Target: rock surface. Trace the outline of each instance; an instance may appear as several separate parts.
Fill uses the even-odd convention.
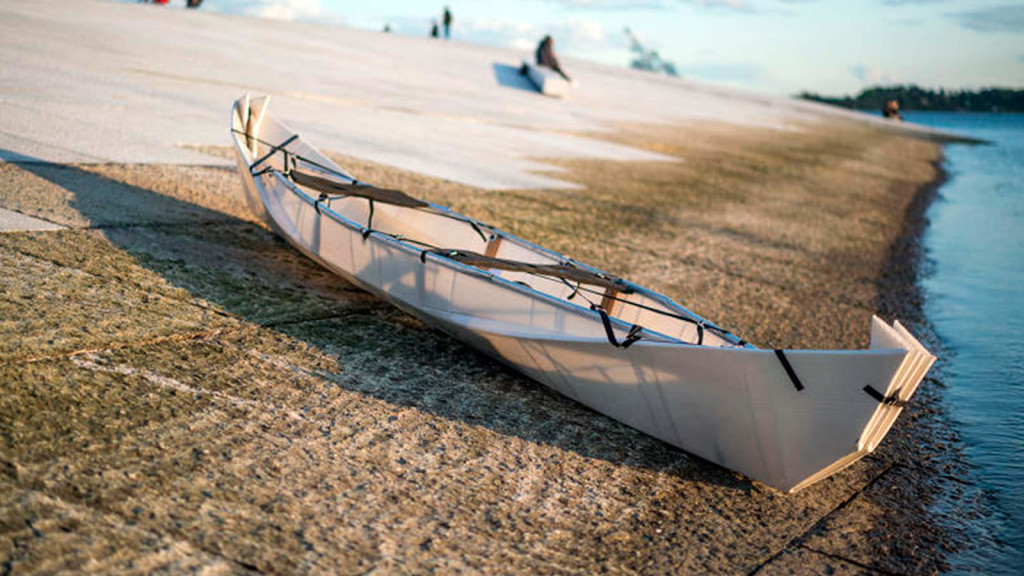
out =
[[[300,24],[275,23],[122,4],[11,1],[0,4],[0,97],[0,209],[61,229],[0,233],[0,573],[592,573],[673,574],[928,573],[941,568],[948,537],[929,517],[930,479],[943,464],[936,382],[931,379],[878,453],[797,495],[784,495],[665,445],[563,398],[345,283],[298,254],[247,214],[226,148],[227,108],[242,90],[275,92],[275,108],[362,179],[435,200],[661,291],[762,346],[862,346],[871,313],[915,318],[915,219],[937,172],[938,145],[800,103],[760,98],[575,62],[587,91],[561,103],[518,89],[498,65],[519,59],[507,51]]]

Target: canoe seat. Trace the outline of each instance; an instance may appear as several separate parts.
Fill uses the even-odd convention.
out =
[[[429,207],[428,203],[410,196],[398,190],[385,189],[363,184],[344,184],[329,179],[299,171],[293,170],[289,174],[295,183],[321,192],[360,197],[388,204],[411,208],[420,208]]]
[[[464,264],[481,268],[522,272],[542,276],[552,277],[574,282],[596,286],[615,293],[633,293],[632,289],[621,279],[593,272],[567,264],[537,264],[492,257],[467,250],[437,249],[424,251],[424,256],[428,253],[433,253]]]

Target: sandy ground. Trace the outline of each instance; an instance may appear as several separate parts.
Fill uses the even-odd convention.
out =
[[[928,515],[936,477],[947,474],[935,380],[928,380],[880,451],[834,477],[789,497],[656,441],[549,391],[332,276],[288,247],[245,211],[237,174],[217,166],[0,164],[0,207],[68,229],[0,234],[0,573],[513,573],[916,574],[936,571],[952,539]],[[583,189],[489,191],[349,158],[339,158],[358,178],[438,201],[662,291],[759,345],[852,347],[865,343],[871,313],[908,317],[917,330],[914,237],[940,155],[938,145],[852,124],[810,125],[798,132],[702,124],[680,129],[627,123],[605,137],[609,142],[685,159],[681,162],[614,162],[580,159],[545,159]],[[219,147],[192,151],[223,156]]]

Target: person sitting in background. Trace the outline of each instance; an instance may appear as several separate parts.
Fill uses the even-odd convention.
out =
[[[903,119],[899,112],[899,102],[895,99],[890,99],[885,104],[882,111],[883,117],[898,121],[902,121]]]
[[[548,67],[561,75],[567,81],[571,82],[571,80],[560,67],[556,54],[553,47],[554,42],[550,35],[546,35],[541,41],[536,51],[536,65]]]
[[[431,35],[432,38],[438,38],[439,36],[439,28],[438,23],[435,19],[432,24]]]

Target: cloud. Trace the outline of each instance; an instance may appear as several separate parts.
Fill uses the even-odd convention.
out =
[[[765,77],[765,71],[761,66],[751,63],[723,63],[719,64],[703,63],[704,64],[682,65],[676,67],[682,76],[711,81],[738,81],[748,83],[760,80]]]
[[[588,20],[572,21],[553,27],[551,35],[560,39],[561,43],[567,51],[575,51],[615,47],[625,47],[627,43],[623,34],[618,30],[613,34],[608,34],[600,23]]]
[[[883,0],[882,4],[888,6],[898,6],[920,4],[929,4],[944,3],[949,0]]]
[[[555,39],[557,51],[561,54],[580,54],[605,49],[626,48],[626,38],[620,33],[609,33],[600,23],[590,20],[571,20],[548,26],[502,19],[469,19],[461,21],[458,30],[458,40],[463,41],[505,47],[528,51],[532,51],[543,36],[549,34]]]
[[[891,20],[892,23],[898,25],[908,27],[914,27],[919,26],[924,23],[924,18],[897,18]]]
[[[670,10],[670,0],[547,0],[548,2],[555,3],[571,8],[585,10]],[[754,6],[753,0],[674,0],[680,4],[687,4],[705,8],[748,13],[772,12],[770,10],[762,10]],[[815,2],[818,0],[775,0],[784,4],[799,4]]]
[[[963,12],[947,13],[947,17],[956,20],[962,27],[981,33],[1024,33],[1024,6],[1005,5]]]
[[[780,15],[789,16],[794,15],[792,11],[775,7],[768,7],[758,0],[675,0],[680,3],[708,9],[738,13],[766,15]],[[818,0],[775,0],[776,3],[791,5],[812,3]]]
[[[730,11],[750,13],[757,11],[747,0],[678,0],[679,2],[713,9],[721,9]]]
[[[882,69],[872,66],[856,65],[849,68],[850,73],[859,80],[867,84],[892,84],[897,82],[895,76]]]
[[[529,23],[512,21],[499,18],[486,18],[484,19],[463,19],[456,28],[457,38],[461,41],[526,50],[530,50],[535,46],[542,34],[538,27]]]
[[[283,20],[323,20],[325,15],[320,0],[207,0],[203,3],[202,8],[212,11]],[[333,17],[329,19],[336,21]]]
[[[598,51],[612,49],[623,49],[623,61],[626,57],[625,50],[629,47],[625,37],[618,29],[610,32],[598,22],[586,19],[575,19],[548,25],[497,18],[462,18],[455,29],[455,39],[462,42],[510,48],[530,52],[534,50],[541,38],[549,34],[555,39],[558,54],[583,56]],[[428,35],[432,19],[428,17],[395,16],[387,20],[395,32],[413,35]]]
[[[666,0],[548,0],[549,2],[560,4],[569,8],[585,10],[611,11],[624,10],[666,10],[668,7]]]

